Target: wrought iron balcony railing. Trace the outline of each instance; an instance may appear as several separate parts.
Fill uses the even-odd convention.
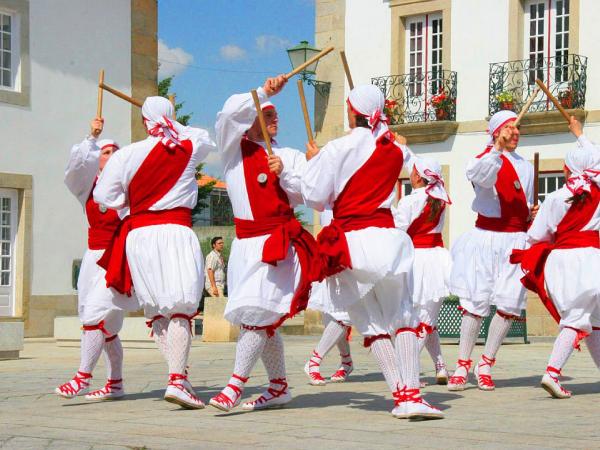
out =
[[[453,71],[439,70],[438,71],[420,72],[398,75],[375,77],[371,79],[372,83],[381,89],[386,99],[386,114],[390,119],[392,125],[408,123],[424,122],[440,120],[456,121],[457,73]]]
[[[553,94],[560,102],[562,106],[568,109],[575,108],[583,109],[585,104],[587,57],[574,54],[563,54],[563,55],[547,58],[534,58],[523,60],[510,61],[490,64],[489,77],[489,114],[491,115],[502,109],[511,109],[518,113],[536,87],[535,80],[539,78],[545,83]],[[555,109],[555,105],[543,95],[539,95],[530,107],[529,112],[541,112]]]

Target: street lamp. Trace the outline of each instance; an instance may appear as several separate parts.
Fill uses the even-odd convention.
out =
[[[307,41],[302,41],[297,46],[287,49],[287,52],[293,69],[295,69],[317,54],[322,50],[311,47]],[[330,89],[330,83],[316,80],[313,78],[316,74],[317,66],[319,59],[300,72],[302,80],[313,86],[320,95],[327,97]]]

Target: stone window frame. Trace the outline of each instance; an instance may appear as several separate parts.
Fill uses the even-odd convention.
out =
[[[19,34],[18,38],[19,46],[20,66],[17,73],[19,78],[15,85],[18,86],[18,90],[4,89],[0,89],[0,103],[6,103],[19,106],[28,107],[30,104],[30,89],[31,91],[29,40],[30,33],[29,22],[29,0],[0,0],[0,11],[5,11],[17,16]]]
[[[27,318],[31,293],[30,288],[31,272],[32,212],[32,199],[33,193],[32,186],[34,178],[30,175],[7,173],[0,172],[0,188],[11,189],[17,190],[18,194],[17,215],[17,228],[16,243],[15,266],[15,283],[14,316],[10,317],[2,317],[2,321],[12,320],[23,321]]]

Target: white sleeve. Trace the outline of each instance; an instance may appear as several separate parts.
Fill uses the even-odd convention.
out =
[[[420,213],[418,206],[420,203],[417,195],[407,195],[400,199],[396,208],[392,207],[392,211],[394,218],[396,228],[407,231],[412,223]]]
[[[305,205],[322,212],[328,205],[333,205],[334,201],[334,191],[335,187],[334,183],[335,175],[335,171],[339,165],[335,163],[332,153],[336,150],[331,142],[323,147],[317,155],[307,162],[306,167],[301,182],[301,189]]]
[[[240,142],[244,134],[252,125],[257,115],[257,114],[251,93],[232,95],[225,103],[222,110],[217,114],[217,118],[215,126],[217,146],[222,155],[224,165],[232,158],[234,153],[239,150]],[[262,86],[256,90],[261,103],[268,100],[268,97]]]
[[[412,169],[414,165],[416,156],[415,155],[413,151],[406,145],[398,144],[396,143],[401,149],[403,153],[403,165],[409,173],[412,172]]]
[[[123,159],[126,150],[122,149],[112,155],[100,175],[93,193],[95,202],[108,208],[115,209],[121,209],[128,206],[128,195],[124,180],[125,162]]]
[[[536,217],[528,231],[529,242],[532,244],[539,242],[552,241],[556,232],[557,227],[568,209],[568,204],[565,203],[563,198],[552,195],[549,195],[541,205]]]
[[[484,188],[493,188],[497,180],[497,175],[502,165],[501,153],[494,149],[493,149],[480,158],[473,158],[467,163],[466,176],[471,182]]]
[[[192,158],[196,165],[197,164],[204,160],[210,152],[216,150],[216,145],[206,130],[200,128],[186,127],[181,130],[180,138],[183,140],[189,140],[192,142],[193,150]]]
[[[580,148],[594,152],[596,152],[600,153],[600,147],[591,142],[583,133],[578,139],[577,137],[577,144]]]
[[[287,151],[282,152],[281,156],[283,164],[283,169],[279,178],[281,187],[285,190],[292,205],[295,206],[303,203],[301,187],[302,176],[307,164],[305,154],[295,149],[286,149]]]
[[[88,198],[99,169],[99,163],[100,149],[96,143],[96,139],[89,137],[84,139],[81,143],[73,146],[71,150],[68,164],[65,170],[64,181],[67,187],[78,199],[84,205]]]

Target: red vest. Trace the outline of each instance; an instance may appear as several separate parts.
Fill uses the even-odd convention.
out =
[[[544,304],[556,321],[560,323],[560,316],[553,303],[546,292],[544,270],[547,259],[551,252],[556,249],[569,249],[589,247],[600,248],[600,240],[598,230],[580,231],[584,226],[590,222],[600,202],[600,189],[592,183],[591,197],[580,203],[571,206],[557,227],[554,243],[548,242],[540,242],[525,250],[514,249],[510,259],[511,263],[520,264],[525,276],[520,280],[526,288],[537,293]]]
[[[96,183],[95,181],[85,205],[86,216],[89,224],[88,233],[88,248],[91,250],[103,250],[107,248],[112,240],[113,236],[121,221],[115,210],[107,209],[103,212],[98,204],[93,201],[93,193]]]
[[[411,238],[415,248],[426,248],[443,247],[444,245],[442,235],[441,233],[429,233],[438,226],[446,206],[443,201],[441,207],[435,216],[430,221],[431,207],[429,201],[427,201],[420,215],[412,222],[407,231],[407,233]]]
[[[275,329],[285,320],[306,309],[308,302],[312,282],[322,279],[322,269],[316,243],[311,234],[303,228],[295,216],[287,195],[280,185],[278,177],[269,171],[267,155],[264,149],[258,144],[249,140],[244,137],[241,142],[242,156],[245,182],[253,220],[247,220],[235,218],[236,236],[240,239],[269,235],[263,246],[262,261],[275,266],[286,258],[290,244],[294,247],[300,263],[301,275],[299,284],[294,294],[289,313],[269,328]]]
[[[497,218],[487,217],[479,214],[476,223],[476,227],[481,229],[500,232],[526,232],[528,225],[529,209],[523,187],[517,173],[512,164],[505,155],[501,155],[502,165],[498,172],[495,187],[500,205],[501,217]],[[491,151],[492,147],[490,146],[481,154],[476,157],[480,158]]]
[[[130,214],[123,220],[118,228],[114,239],[104,253],[98,264],[107,270],[106,277],[107,287],[112,287],[122,294],[131,295],[131,290],[133,285],[126,255],[126,241],[128,233],[132,230],[140,227],[164,224],[176,224],[191,227],[191,210],[183,207],[160,211],[152,211],[148,209],[169,192],[180,178],[191,158],[193,149],[191,141],[187,140],[182,142],[182,146],[171,149],[160,142],[151,150],[133,177],[128,187]]]
[[[393,135],[389,133],[382,136],[377,140],[375,149],[369,158],[351,177],[340,194],[335,201],[333,207],[333,219],[330,225],[323,228],[317,238],[321,252],[326,260],[326,275],[330,276],[352,267],[352,263],[345,233],[370,227],[389,228],[394,228],[394,222],[390,209],[378,207],[391,195],[404,162],[402,150],[394,142]]]

